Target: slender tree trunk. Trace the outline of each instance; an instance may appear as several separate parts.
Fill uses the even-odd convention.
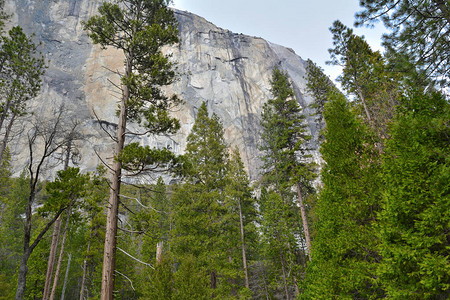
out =
[[[249,283],[248,272],[246,254],[245,248],[244,229],[242,213],[241,204],[240,200],[238,200],[239,213],[240,223],[241,242],[242,252],[242,256],[244,272],[245,280],[245,287],[249,289]]]
[[[157,264],[161,264],[162,262],[162,255],[163,247],[163,243],[162,241],[157,243],[156,252],[156,262]]]
[[[31,253],[29,247],[26,247],[22,256],[21,262],[19,267],[18,282],[18,286],[16,292],[15,300],[23,300],[24,296],[25,289],[26,283],[26,276],[28,271],[27,262]]]
[[[80,296],[79,300],[83,300],[84,294],[86,277],[87,273],[87,263],[89,256],[91,241],[91,239],[89,239],[87,249],[87,254],[83,262],[83,272],[81,285],[80,292]],[[91,237],[92,235],[92,230],[90,235]]]
[[[280,254],[279,252],[280,258],[282,269],[282,274],[284,286],[286,297],[287,300],[291,299],[289,297],[289,296],[287,280],[286,271],[285,267],[284,260],[281,249],[280,250]]]
[[[53,272],[56,255],[60,230],[61,220],[59,216],[55,223],[54,227],[51,247],[48,261],[48,265],[47,269],[43,295],[43,300],[47,300],[49,296],[50,288]]]
[[[66,270],[64,282],[61,296],[61,300],[64,300],[64,297],[67,284],[70,267],[71,261],[71,255],[69,252],[68,262]]]
[[[3,140],[0,146],[0,162],[2,162],[3,158],[5,152],[9,137],[10,133],[11,133],[12,127],[16,118],[16,114],[11,117],[10,123],[9,121],[7,128],[5,130],[5,135]]]
[[[111,181],[110,196],[107,211],[107,217],[105,237],[104,254],[102,274],[101,300],[113,300],[116,247],[116,241],[118,214],[119,198],[121,178],[121,171],[122,167],[121,162],[116,159],[114,161]],[[125,141],[125,137],[127,116],[127,108],[126,104],[129,98],[129,88],[125,84],[123,87],[122,99],[120,105],[120,110],[116,138],[116,142],[114,155],[115,159],[123,149]],[[129,76],[132,72],[132,66],[133,54],[128,54],[126,61],[125,77]]]
[[[364,110],[368,121],[371,126],[372,126],[372,119],[367,106],[365,97],[364,96],[362,92],[362,90],[357,80],[356,76],[355,74],[354,79],[357,90],[358,95],[363,105]]]
[[[62,238],[60,251],[57,266],[55,271],[55,275],[52,289],[49,300],[54,300],[55,298],[57,285],[58,283],[60,270],[61,268],[62,261],[64,254],[65,244],[67,235],[68,227],[70,219],[71,208],[70,206],[67,212],[67,217],[63,234],[63,238]]]
[[[307,249],[307,254],[310,261],[311,261],[311,240],[310,238],[309,227],[307,219],[306,212],[303,200],[303,197],[301,192],[300,183],[297,183],[297,191],[302,220],[306,243]]]
[[[29,200],[25,211],[26,217],[24,233],[24,248],[22,257],[21,262],[19,267],[18,280],[18,286],[16,292],[15,300],[22,300],[24,297],[25,288],[26,284],[26,278],[28,270],[27,263],[32,251],[31,247],[30,249],[31,231],[32,205],[34,199],[34,190],[32,189],[30,192]],[[33,186],[31,184],[31,189]],[[33,178],[30,179],[33,181]]]

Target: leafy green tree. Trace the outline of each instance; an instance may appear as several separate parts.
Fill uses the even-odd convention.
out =
[[[397,66],[399,66],[401,71],[410,72],[415,68],[421,68],[424,72],[425,76],[430,76],[444,84],[449,81],[450,63],[448,54],[450,51],[450,3],[445,0],[419,1],[369,0],[359,1],[364,10],[356,14],[356,25],[361,26],[365,24],[369,26],[376,22],[382,21],[387,28],[392,30],[392,32],[383,36],[385,46],[390,54],[398,59]]]
[[[169,116],[169,110],[180,102],[176,96],[168,97],[160,88],[173,82],[175,75],[169,56],[163,54],[161,50],[163,46],[170,45],[178,42],[177,23],[172,10],[166,8],[170,1],[166,0],[119,0],[113,3],[103,3],[99,8],[99,15],[89,19],[84,26],[95,44],[99,44],[104,48],[111,46],[122,51],[125,58],[123,72],[117,74],[121,77],[121,84],[120,88],[122,96],[120,101],[118,115],[119,119],[116,134],[114,156],[116,158],[123,152],[127,130],[127,121],[135,121],[145,129],[145,134],[161,134],[174,133],[179,127],[179,121]],[[112,299],[114,287],[115,250],[116,241],[118,208],[122,170],[122,161],[115,159],[112,169],[110,197],[108,209],[102,281],[102,299]]]
[[[296,278],[299,278],[299,269],[296,252],[303,252],[302,245],[295,239],[301,234],[299,226],[298,210],[281,198],[280,194],[270,191],[261,195],[260,199],[261,221],[261,234],[262,238],[261,245],[262,254],[261,257],[268,262],[267,279],[271,293],[285,299],[289,299],[293,298],[292,287],[297,285]]]
[[[25,213],[25,208],[29,193],[28,181],[24,172],[17,178],[9,178],[8,193],[2,193],[1,202],[2,200],[2,207],[0,232],[0,236],[3,242],[0,247],[0,273],[5,282],[4,289],[0,289],[0,294],[4,296],[6,300],[14,298],[14,283],[17,282],[17,269],[21,258],[23,247],[23,221],[21,215]],[[2,163],[5,164],[8,160],[6,155]]]
[[[400,299],[444,299],[450,297],[450,270],[449,265],[450,233],[450,201],[449,197],[450,185],[449,154],[450,148],[449,131],[450,105],[443,95],[436,93],[425,93],[414,91],[401,100],[401,104],[391,128],[392,139],[387,142],[383,163],[385,188],[383,194],[383,208],[379,216],[380,222],[378,231],[381,241],[380,252],[382,260],[377,272],[389,298]]]
[[[256,201],[252,195],[247,172],[245,171],[243,163],[240,156],[239,149],[236,147],[232,152],[227,165],[227,181],[225,189],[225,205],[227,209],[229,218],[227,221],[227,234],[230,236],[228,240],[236,242],[232,250],[232,258],[238,267],[236,269],[243,271],[244,283],[245,290],[241,288],[239,292],[243,297],[250,292],[249,275],[249,262],[252,257],[255,258],[258,236],[256,225],[258,214],[256,207]],[[241,279],[241,272],[237,272],[236,279]],[[241,238],[239,240],[235,239],[237,235]]]
[[[290,195],[292,186],[296,186],[299,205],[302,217],[304,235],[307,246],[307,252],[311,251],[311,244],[305,206],[302,199],[311,191],[311,182],[317,176],[315,173],[315,164],[309,161],[310,156],[306,154],[306,144],[311,138],[306,129],[305,117],[301,112],[301,108],[296,99],[295,94],[290,84],[287,74],[276,68],[273,71],[271,86],[271,91],[274,97],[264,104],[261,119],[261,124],[263,131],[261,136],[262,144],[260,148],[263,152],[264,172],[265,181],[270,185],[273,185],[282,200],[288,203],[292,198]]]
[[[175,212],[174,219],[174,248],[175,257],[181,257],[185,255],[193,255],[202,273],[209,275],[210,289],[211,295],[224,297],[231,294],[233,285],[231,281],[235,277],[233,263],[230,259],[232,250],[239,241],[239,227],[231,228],[230,216],[227,208],[225,195],[228,154],[223,135],[223,127],[218,117],[214,113],[210,118],[205,102],[200,107],[192,130],[187,139],[186,155],[191,167],[186,177],[186,182],[176,190],[173,199]],[[230,241],[227,229],[234,229],[237,234]]]
[[[313,96],[314,102],[309,106],[315,110],[314,114],[319,131],[321,131],[325,125],[323,116],[325,105],[328,101],[329,93],[334,91],[337,89],[334,85],[330,78],[323,73],[323,69],[310,60],[308,60],[307,63],[306,74],[305,78],[307,82],[306,84],[308,92]],[[323,136],[319,132],[319,137],[320,141],[323,140]]]
[[[351,105],[341,93],[331,95],[330,100],[325,107],[325,118],[327,125],[324,132],[325,138],[321,148],[321,153],[325,163],[321,175],[323,186],[314,209],[317,220],[314,223],[314,238],[312,248],[312,261],[307,270],[306,277],[307,282],[304,297],[308,299],[321,299],[348,298],[367,299],[384,295],[376,282],[376,268],[381,256],[377,253],[376,225],[377,213],[380,209],[380,167],[377,163],[379,154],[373,146],[373,138],[369,133],[368,129],[351,110]]]
[[[354,34],[352,29],[348,28],[339,21],[335,21],[330,29],[333,36],[334,49],[329,49],[331,60],[327,63],[335,65],[339,65],[343,67],[343,73],[338,78],[345,90],[357,100],[358,105],[355,106],[357,112],[364,116],[365,120],[377,134],[380,138],[380,141],[387,138],[387,128],[386,124],[391,120],[394,112],[397,99],[401,93],[402,89],[401,82],[396,74],[390,72],[382,55],[377,51],[374,52],[363,38]]]
[[[28,113],[28,104],[30,100],[38,95],[41,85],[41,79],[46,66],[44,60],[43,55],[37,53],[37,47],[32,40],[32,37],[28,37],[20,27],[16,26],[10,30],[8,36],[1,37],[0,48],[0,132],[2,135],[2,141],[0,145],[0,162],[2,159],[8,142],[11,137],[14,123],[21,117]]]

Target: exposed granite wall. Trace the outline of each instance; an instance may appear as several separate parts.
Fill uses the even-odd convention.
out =
[[[274,66],[278,66],[289,73],[299,102],[305,109],[306,114],[310,113],[307,105],[313,100],[305,92],[305,82],[304,78],[306,63],[290,49],[268,42],[260,38],[238,34],[219,28],[202,18],[187,12],[175,11],[179,24],[181,41],[178,46],[166,49],[178,63],[180,78],[168,91],[179,95],[186,102],[175,114],[181,121],[182,127],[179,133],[169,138],[155,137],[136,138],[143,144],[170,148],[179,153],[185,148],[186,140],[194,121],[197,109],[203,101],[207,102],[209,111],[217,114],[224,124],[226,141],[231,145],[237,145],[252,179],[257,179],[259,170],[258,145],[260,132],[259,119],[263,104],[271,97],[270,88],[271,72]],[[10,25],[21,25],[27,33],[34,33],[36,40],[42,42],[41,50],[50,62],[45,77],[41,96],[35,102],[35,108],[38,114],[45,107],[44,103],[54,106],[64,102],[74,118],[79,118],[82,122],[82,130],[86,137],[83,141],[81,149],[81,163],[84,168],[92,171],[100,161],[95,153],[94,148],[106,159],[111,157],[113,147],[110,141],[102,131],[93,113],[94,111],[112,129],[116,123],[115,111],[117,99],[114,98],[114,86],[110,82],[117,82],[117,78],[108,70],[122,69],[123,59],[120,53],[114,49],[102,50],[97,46],[93,46],[82,29],[81,21],[96,13],[100,0],[7,0],[7,9],[15,14]],[[17,143],[12,148],[17,153],[24,153],[23,144]],[[16,164],[18,170],[26,163],[24,154]],[[308,121],[311,132],[316,135],[316,128],[310,117]],[[314,156],[318,160],[318,152],[314,151]]]

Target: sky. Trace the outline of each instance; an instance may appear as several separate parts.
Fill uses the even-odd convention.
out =
[[[329,59],[328,49],[332,47],[332,38],[329,29],[333,22],[338,19],[347,26],[353,27],[355,13],[361,10],[359,6],[359,0],[173,0],[173,7],[199,15],[219,27],[238,33],[254,36],[261,37],[270,42],[291,48],[303,59],[310,59],[325,69],[325,73],[334,81],[341,71],[338,67],[328,66],[324,63]],[[373,49],[382,51],[381,42],[381,36],[385,29],[382,24],[377,24],[374,29],[368,28],[354,28],[356,34],[365,36],[368,43]]]

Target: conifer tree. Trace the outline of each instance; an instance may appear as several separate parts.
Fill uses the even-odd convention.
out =
[[[236,276],[235,280],[241,281],[243,276],[245,290],[236,284],[234,289],[239,289],[239,294],[244,297],[250,293],[249,272],[250,259],[255,257],[255,248],[258,235],[256,225],[257,218],[256,201],[252,195],[247,172],[245,171],[243,163],[240,156],[239,150],[236,146],[232,152],[227,165],[227,179],[225,191],[225,204],[229,218],[226,221],[226,232],[229,236],[229,244],[231,253],[230,257],[235,261]],[[236,240],[236,236],[241,237]],[[230,244],[233,240],[234,245]]]
[[[376,219],[380,204],[380,176],[379,166],[376,162],[378,153],[373,147],[373,140],[367,128],[351,110],[351,105],[341,93],[331,95],[330,100],[325,107],[325,118],[327,125],[325,129],[325,140],[322,145],[321,152],[325,164],[322,170],[322,177],[323,186],[315,207],[314,238],[312,250],[312,262],[308,267],[307,274],[307,286],[304,297],[308,299],[321,298],[350,298],[367,299],[373,297],[381,296],[382,292],[375,281],[376,275],[376,264],[380,259],[377,249],[376,228]]]
[[[120,91],[122,95],[119,106],[118,115],[119,119],[115,139],[114,162],[111,180],[110,198],[108,208],[102,281],[102,299],[113,299],[117,224],[122,164],[118,157],[123,154],[127,129],[127,122],[134,121],[141,125],[145,130],[145,134],[161,134],[174,133],[179,127],[179,122],[170,116],[169,110],[180,102],[176,96],[169,97],[161,90],[161,86],[165,86],[173,82],[175,75],[169,56],[163,54],[161,50],[163,46],[170,45],[178,42],[177,23],[172,10],[166,8],[171,0],[119,0],[113,3],[104,2],[99,8],[100,15],[92,17],[84,25],[94,43],[99,44],[104,48],[113,47],[123,52],[125,59],[123,72],[117,72],[121,79]],[[132,156],[146,151],[146,159],[154,163],[158,163],[159,151],[132,147],[125,151]],[[129,153],[133,150],[139,153]]]
[[[356,26],[371,26],[376,22],[382,21],[385,27],[393,31],[383,36],[384,45],[392,60],[396,70],[408,76],[412,73],[416,73],[416,68],[422,71],[422,79],[427,81],[431,78],[443,85],[448,84],[450,71],[450,62],[448,54],[450,50],[450,5],[449,1],[443,0],[422,1],[414,0],[401,0],[397,1],[391,0],[360,0],[360,5],[364,10],[356,14]]]
[[[392,137],[387,143],[383,163],[383,178],[385,186],[378,234],[381,240],[380,251],[382,258],[377,274],[383,287],[386,289],[387,297],[397,299],[444,299],[450,297],[450,270],[449,266],[450,232],[450,171],[449,167],[450,135],[448,120],[450,119],[450,105],[443,95],[436,93],[426,93],[414,91],[401,100],[401,104],[391,128]]]
[[[198,110],[195,123],[187,139],[186,156],[191,166],[191,170],[186,178],[186,183],[179,187],[176,191],[173,198],[175,211],[174,222],[175,223],[173,249],[177,258],[192,255],[195,259],[200,272],[208,275],[210,293],[215,296],[231,294],[232,286],[230,281],[233,277],[232,272],[232,263],[229,262],[230,250],[239,240],[238,227],[234,239],[230,240],[227,231],[229,227],[225,194],[228,154],[223,135],[223,127],[217,115],[208,116],[208,110],[204,102]]]
[[[269,100],[263,107],[261,124],[263,131],[261,136],[262,142],[260,149],[264,153],[262,158],[264,162],[264,174],[265,180],[269,185],[273,185],[283,201],[289,203],[291,198],[290,194],[292,186],[296,186],[298,200],[302,218],[304,235],[307,246],[307,252],[311,251],[311,245],[305,207],[303,199],[311,189],[311,182],[316,176],[315,171],[315,164],[308,161],[309,157],[306,153],[306,144],[311,138],[306,131],[305,117],[301,112],[301,108],[296,99],[295,94],[290,84],[287,74],[276,68],[273,71],[271,85],[274,98]]]
[[[345,91],[357,100],[356,111],[363,116],[366,122],[378,136],[380,145],[388,136],[387,131],[387,124],[392,118],[397,100],[402,90],[402,85],[399,75],[390,71],[383,56],[377,51],[373,51],[363,37],[358,36],[354,34],[352,29],[348,28],[339,21],[335,21],[330,29],[333,36],[334,49],[329,49],[331,60],[327,63],[341,66],[343,69],[342,75],[338,77]]]

